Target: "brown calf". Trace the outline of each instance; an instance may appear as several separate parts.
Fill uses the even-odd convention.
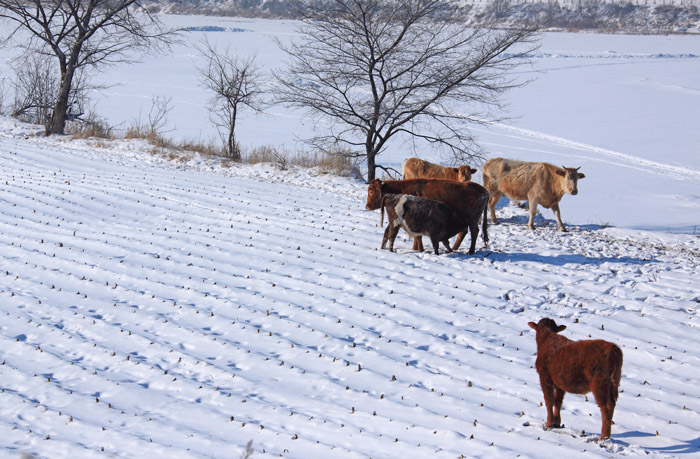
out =
[[[417,158],[409,158],[403,164],[403,171],[404,179],[421,178],[443,179],[463,182],[467,182],[471,181],[472,174],[476,173],[478,169],[474,169],[467,165],[461,165],[457,167],[446,167],[439,165]]]
[[[560,230],[566,231],[561,219],[559,202],[565,193],[578,194],[577,181],[585,177],[583,173],[578,173],[578,168],[559,168],[549,163],[537,162],[528,162],[499,158],[492,158],[484,164],[482,170],[484,186],[490,193],[489,207],[492,223],[498,224],[495,212],[495,207],[500,198],[504,195],[513,200],[528,200],[529,206],[529,218],[528,227],[534,230],[534,217],[537,211],[538,204],[553,210]]]
[[[382,199],[381,213],[383,226],[383,216],[385,206],[387,211],[388,223],[380,248],[384,249],[388,239],[389,243],[389,250],[393,252],[394,241],[398,234],[399,228],[403,228],[410,237],[426,236],[430,238],[436,255],[439,255],[439,242],[443,243],[448,252],[452,252],[449,243],[449,238],[462,231],[466,231],[469,227],[448,205],[441,202],[415,196],[403,194],[386,194]]]
[[[382,204],[382,198],[386,193],[407,194],[422,197],[445,203],[451,207],[454,211],[467,225],[471,234],[471,244],[468,254],[474,254],[479,230],[479,221],[483,213],[482,235],[485,245],[488,241],[487,222],[486,213],[489,194],[481,185],[473,182],[457,182],[449,180],[427,179],[416,179],[383,181],[376,179],[369,183],[366,209],[371,210],[379,209]],[[466,235],[466,230],[459,233],[451,250],[457,250]],[[422,251],[423,247],[420,235],[419,236],[414,239],[414,249]]]
[[[618,395],[623,357],[622,351],[617,345],[603,340],[592,340],[572,341],[558,334],[567,327],[563,325],[558,326],[551,318],[543,318],[536,324],[530,321],[528,325],[536,331],[537,353],[536,365],[547,409],[547,420],[545,428],[561,427],[561,407],[565,392],[584,394],[592,391],[602,414],[602,425],[600,441],[610,437],[613,414]]]

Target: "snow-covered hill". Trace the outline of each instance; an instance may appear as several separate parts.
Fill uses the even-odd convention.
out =
[[[358,181],[310,174],[305,170],[277,171],[267,166],[221,168],[215,160],[198,158],[175,163],[148,152],[145,144],[33,137],[30,128],[0,118],[0,456],[16,457],[23,453],[47,457],[239,457],[251,439],[256,457],[554,457],[697,457],[700,453],[699,319],[700,237],[570,224],[570,233],[559,233],[552,222],[539,218],[537,231],[527,231],[525,211],[513,205],[499,208],[504,224],[490,227],[491,244],[474,255],[415,253],[401,236],[396,254],[378,250],[382,234],[378,213],[364,210],[366,186]],[[591,396],[566,395],[563,412],[564,430],[544,431],[545,410],[535,369],[535,339],[526,322],[549,316],[568,327],[563,333],[572,339],[600,338],[616,342],[624,352],[623,378],[611,439],[599,445],[600,414]]]

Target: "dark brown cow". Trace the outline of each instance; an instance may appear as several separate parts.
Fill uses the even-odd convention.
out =
[[[553,210],[560,230],[566,231],[561,219],[559,202],[565,193],[578,194],[577,181],[586,176],[578,172],[578,168],[559,168],[549,163],[537,162],[528,162],[499,158],[494,158],[487,161],[482,168],[484,186],[490,193],[489,207],[492,223],[498,224],[495,212],[495,207],[500,198],[504,195],[513,200],[528,200],[529,206],[529,218],[528,227],[534,230],[534,218],[536,214],[538,204]]]
[[[457,167],[447,167],[439,165],[417,158],[409,158],[403,164],[403,171],[404,179],[421,178],[443,179],[463,182],[467,182],[471,181],[472,174],[476,173],[478,169],[474,169],[467,165],[461,165]]]
[[[563,325],[559,326],[551,318],[543,318],[536,324],[530,321],[528,325],[536,331],[537,353],[536,365],[547,409],[547,420],[545,428],[561,427],[561,407],[565,392],[584,394],[592,391],[601,412],[602,418],[601,441],[610,436],[613,415],[618,395],[623,357],[622,351],[617,345],[603,340],[592,340],[572,341],[558,334],[567,327]]]
[[[389,193],[413,195],[435,200],[449,205],[462,220],[467,223],[471,234],[471,244],[468,254],[474,254],[479,230],[479,221],[483,213],[482,235],[485,245],[488,241],[486,212],[489,194],[481,185],[473,182],[457,182],[449,180],[427,179],[394,180],[386,181],[376,179],[369,184],[366,208],[370,210],[380,209],[382,202],[382,197]],[[466,235],[466,230],[459,233],[451,250],[457,250]],[[414,249],[422,251],[423,247],[420,235],[414,239]]]
[[[431,240],[435,254],[439,256],[439,242],[443,243],[448,252],[452,252],[448,239],[460,232],[468,230],[468,226],[453,210],[450,206],[444,203],[416,196],[404,194],[390,194],[383,196],[381,211],[383,226],[383,216],[385,206],[387,211],[388,223],[380,248],[384,249],[388,239],[389,243],[389,250],[393,252],[394,241],[398,234],[399,228],[403,228],[410,237],[428,236]]]

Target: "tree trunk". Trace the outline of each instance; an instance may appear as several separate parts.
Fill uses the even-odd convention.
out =
[[[375,159],[376,153],[373,151],[368,150],[367,153],[367,162],[368,172],[367,181],[369,182],[374,180],[375,178],[376,166]]]
[[[73,49],[69,60],[65,65],[61,65],[61,77],[59,93],[57,97],[51,117],[45,130],[46,135],[57,134],[63,134],[65,129],[69,101],[72,85],[72,81],[75,73],[77,58],[80,55],[81,47],[77,47]]]
[[[71,87],[73,71],[70,71],[61,77],[61,83],[59,93],[55,103],[51,117],[46,127],[46,135],[57,134],[63,134],[65,129],[66,120],[66,116],[68,108],[68,101]]]
[[[235,140],[235,129],[237,112],[237,108],[234,106],[232,109],[232,115],[230,121],[228,140],[229,156],[236,161],[240,161],[241,158],[240,151],[238,151]]]

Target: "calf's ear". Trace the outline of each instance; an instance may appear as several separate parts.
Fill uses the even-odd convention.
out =
[[[536,330],[537,329],[537,325],[533,322],[528,322],[529,327]]]
[[[566,325],[561,325],[557,327],[556,332],[557,333],[558,333],[566,329],[567,328]]]
[[[557,169],[556,172],[556,174],[560,176],[564,176],[566,175],[565,171],[559,170],[561,169]]]
[[[578,173],[578,178],[580,179],[585,178],[585,175],[582,173]]]
[[[477,173],[477,169],[471,168],[470,171],[471,174],[473,174]]]

